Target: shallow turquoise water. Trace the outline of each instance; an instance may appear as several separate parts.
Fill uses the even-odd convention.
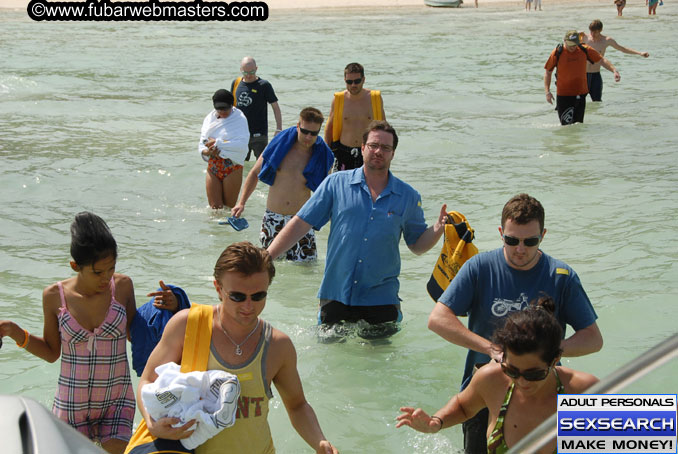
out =
[[[41,289],[68,275],[68,225],[76,212],[89,208],[109,221],[120,247],[118,269],[134,278],[139,305],[160,277],[184,287],[194,302],[216,302],[209,277],[216,257],[228,243],[243,239],[258,242],[257,226],[265,204],[265,188],[258,188],[246,210],[252,228],[238,233],[216,223],[223,215],[207,209],[204,192],[204,165],[194,147],[214,89],[228,86],[243,55],[254,54],[263,77],[272,81],[280,100],[285,126],[294,124],[298,110],[310,104],[328,112],[332,92],[342,88],[342,68],[351,60],[366,65],[368,87],[382,89],[387,115],[402,137],[392,169],[421,192],[429,222],[443,202],[466,215],[477,232],[477,246],[484,251],[500,245],[497,227],[502,204],[513,194],[526,191],[540,199],[546,208],[548,233],[542,249],[575,267],[597,310],[606,345],[600,353],[564,362],[602,377],[676,331],[678,195],[675,64],[678,54],[674,41],[678,7],[668,2],[650,19],[644,6],[629,3],[621,20],[611,4],[549,5],[539,14],[493,6],[452,10],[424,8],[277,11],[264,23],[34,23],[22,12],[0,10],[0,251],[0,317],[14,319],[32,332],[41,332]],[[281,262],[264,316],[295,340],[304,388],[328,436],[343,452],[452,453],[462,445],[458,428],[433,436],[394,429],[393,420],[401,404],[417,404],[434,411],[458,389],[465,353],[425,329],[432,303],[424,290],[439,248],[417,258],[402,245],[401,291],[405,319],[402,330],[388,342],[372,343],[352,339],[340,345],[318,344],[314,333],[316,294],[324,263],[306,267]],[[609,50],[607,56],[620,70],[623,80],[617,85],[605,71],[604,104],[587,106],[586,123],[563,129],[543,96],[542,80],[544,60],[568,28],[583,29],[594,17],[603,20],[606,32],[624,45],[651,53],[649,60]],[[28,356],[7,341],[0,352],[0,393],[24,393],[50,407],[59,367]],[[304,452],[304,444],[290,426],[280,400],[276,398],[271,418],[278,453]],[[629,392],[678,392],[676,361],[625,390]],[[327,229],[319,233],[320,254],[324,257]]]

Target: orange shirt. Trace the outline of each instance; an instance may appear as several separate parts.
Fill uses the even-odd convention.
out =
[[[584,95],[588,93],[586,70],[587,57],[583,51],[577,46],[574,52],[570,52],[564,47],[557,64],[557,73],[558,77],[556,83],[557,94],[563,96],[569,96]],[[587,45],[583,45],[587,50],[589,58],[595,63],[599,61],[602,57],[599,52]],[[556,49],[554,49],[550,55],[544,67],[547,71],[553,71],[556,61]]]

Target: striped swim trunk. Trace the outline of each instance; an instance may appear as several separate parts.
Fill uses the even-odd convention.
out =
[[[284,215],[273,212],[267,209],[262,220],[262,226],[260,236],[261,243],[263,248],[267,248],[271,243],[275,237],[293,217],[293,215]],[[317,250],[314,230],[311,229],[294,245],[286,252],[286,259],[291,261],[300,262],[312,261],[317,259]]]
[[[234,163],[229,159],[224,159],[219,157],[213,158],[215,157],[209,159],[208,164],[208,168],[211,173],[221,180],[234,171],[243,168],[243,166]]]

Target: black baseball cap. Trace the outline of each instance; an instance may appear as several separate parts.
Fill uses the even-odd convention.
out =
[[[234,98],[231,92],[225,89],[218,89],[214,94],[212,98],[214,108],[218,110],[226,110],[232,107],[234,102]]]

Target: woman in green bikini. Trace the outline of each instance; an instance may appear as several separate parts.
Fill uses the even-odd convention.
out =
[[[555,412],[558,393],[579,394],[598,381],[593,375],[556,365],[561,355],[560,343],[562,339],[562,329],[553,315],[554,305],[550,297],[541,297],[539,301],[522,311],[515,312],[508,317],[504,326],[495,331],[493,341],[503,353],[502,363],[491,363],[477,370],[467,388],[452,398],[447,404],[430,416],[420,408],[401,407],[402,414],[397,417],[397,428],[407,425],[420,432],[434,433],[444,428],[459,424],[473,416],[485,406],[489,409],[488,454],[502,454]],[[542,453],[556,453],[556,444],[554,440]]]

